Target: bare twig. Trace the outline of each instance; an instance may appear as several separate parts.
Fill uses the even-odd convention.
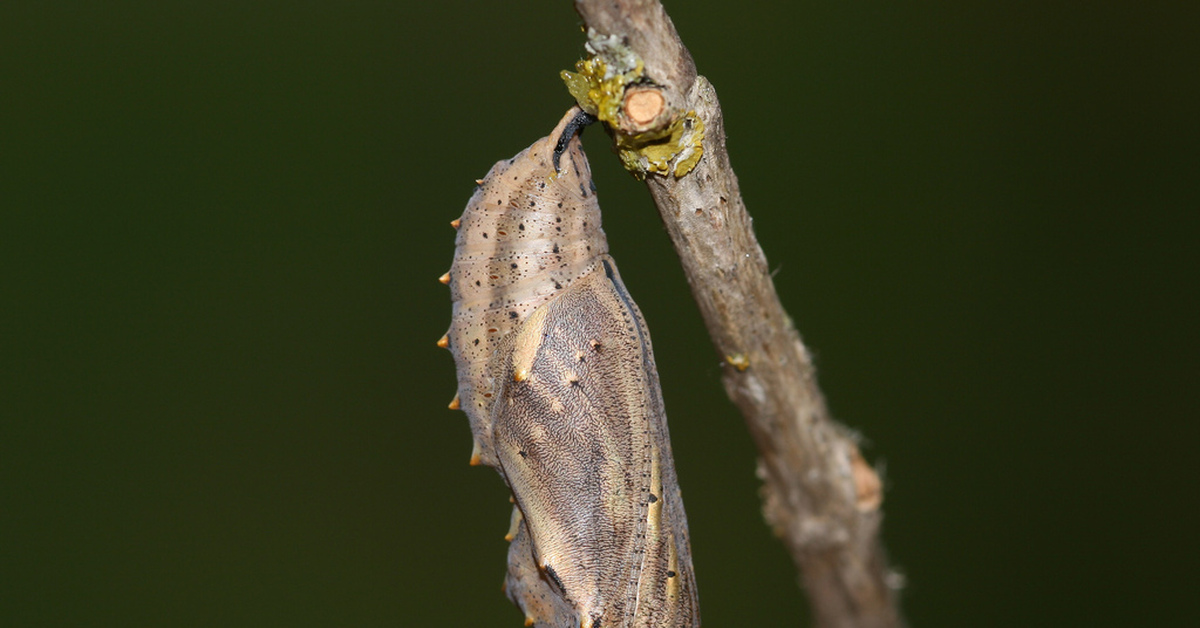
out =
[[[644,60],[644,79],[659,89],[670,115],[658,116],[666,123],[693,110],[704,125],[703,157],[693,170],[681,176],[650,174],[646,181],[673,242],[718,353],[725,360],[724,381],[727,393],[741,410],[759,450],[765,517],[788,547],[801,573],[819,627],[831,628],[902,626],[896,595],[898,577],[889,571],[878,534],[881,519],[879,479],[860,455],[852,434],[832,421],[817,385],[811,358],[777,297],[764,254],[755,239],[726,150],[723,122],[715,90],[707,80],[696,74],[695,65],[658,0],[575,0],[592,38],[615,36]],[[645,83],[631,110],[628,98],[622,121],[646,120]],[[646,130],[618,126],[613,132],[633,134]]]

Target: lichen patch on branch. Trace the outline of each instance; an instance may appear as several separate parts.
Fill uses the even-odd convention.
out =
[[[659,85],[646,75],[642,59],[617,37],[600,35],[589,29],[589,40],[585,47],[591,56],[576,63],[575,72],[564,71],[560,74],[569,91],[581,108],[605,123],[613,132],[615,146],[626,169],[640,180],[650,173],[682,177],[692,170],[703,155],[704,124],[693,110],[682,111],[669,105]]]

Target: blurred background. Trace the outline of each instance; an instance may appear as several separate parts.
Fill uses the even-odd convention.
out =
[[[509,501],[496,472],[467,466],[471,443],[465,415],[445,409],[456,387],[451,356],[433,345],[449,324],[449,291],[435,280],[451,264],[453,229],[478,177],[549,131],[571,102],[557,75],[583,55],[580,21],[569,2],[3,2],[0,19],[0,626],[521,626],[521,615],[502,594]],[[725,111],[729,151],[782,298],[815,356],[833,414],[867,438],[866,456],[886,469],[884,540],[907,580],[903,609],[913,626],[1197,625],[1197,391],[1200,378],[1199,10],[1192,3],[944,2],[670,2],[668,3],[668,8],[700,71],[716,85]],[[620,169],[601,131],[585,134],[613,254],[652,331],[689,519],[705,626],[810,626],[791,562],[761,519],[753,445],[720,385],[720,367],[646,189]]]

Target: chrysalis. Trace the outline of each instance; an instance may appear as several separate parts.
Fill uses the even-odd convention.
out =
[[[497,163],[479,185],[459,221],[454,262],[447,276],[453,302],[452,324],[441,344],[451,349],[457,366],[458,393],[451,405],[467,412],[475,441],[472,461],[496,467],[512,491],[514,507],[506,591],[525,613],[528,626],[699,626],[699,616],[685,515],[672,460],[665,415],[648,332],[609,255],[590,172],[577,132],[586,115],[573,107],[550,134],[510,160]]]

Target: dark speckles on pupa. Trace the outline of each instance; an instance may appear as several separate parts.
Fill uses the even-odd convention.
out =
[[[667,442],[666,424],[647,331],[608,254],[593,183],[577,137],[565,128],[579,116],[573,110],[552,133],[512,159],[494,165],[461,217],[450,279],[453,315],[447,341],[458,370],[458,394],[452,406],[467,411],[476,445],[472,460],[498,468],[514,499],[507,592],[538,626],[699,626],[684,514]]]
[[[586,193],[592,187],[591,174],[577,134],[563,136],[578,111],[574,109],[561,120],[553,132],[514,157],[497,163],[477,188],[462,217],[457,235],[455,258],[450,272],[453,315],[448,335],[459,373],[459,393],[482,451],[481,463],[492,464],[487,413],[493,401],[483,394],[491,392],[491,377],[487,372],[487,359],[503,341],[531,312],[595,267],[598,257],[608,252],[595,195]],[[550,164],[561,139],[560,169],[556,174]]]

